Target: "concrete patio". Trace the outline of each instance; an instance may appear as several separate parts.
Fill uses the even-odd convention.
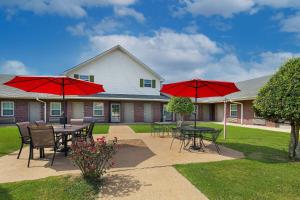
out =
[[[150,136],[150,133],[135,133],[126,125],[111,126],[107,136],[109,140],[116,136],[119,141],[119,149],[117,154],[114,159],[116,165],[110,170],[105,180],[106,183],[98,197],[101,199],[174,199],[185,199],[184,194],[189,194],[189,199],[207,199],[204,195],[174,169],[172,165],[176,164],[191,163],[208,162],[235,159],[242,158],[244,154],[221,146],[221,156],[216,153],[214,146],[207,144],[206,152],[191,152],[183,150],[179,153],[180,142],[175,141],[171,150],[170,149],[171,138],[167,137],[162,138]],[[42,160],[38,159],[32,160],[30,168],[27,168],[28,148],[24,148],[19,160],[16,160],[17,152],[4,156],[0,158],[0,183],[35,179],[66,174],[79,174],[80,172],[71,162],[60,153],[56,158],[53,166],[49,166],[49,159]],[[46,158],[51,158],[52,155],[47,154],[52,152],[46,152]],[[38,158],[38,151],[35,151],[35,158]]]

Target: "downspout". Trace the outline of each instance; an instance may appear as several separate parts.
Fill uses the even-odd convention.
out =
[[[224,140],[226,140],[226,129],[227,115],[227,101],[225,97],[224,104],[224,112],[223,110],[224,114],[223,112],[224,117],[223,121],[224,120],[223,124],[224,123],[223,131],[224,133]]]
[[[232,101],[230,100],[231,103],[233,103],[241,105],[241,125],[243,125],[244,117],[243,107],[243,103],[239,102]]]
[[[40,102],[44,104],[44,120],[46,123],[47,112],[46,114],[47,108],[47,103],[46,102],[41,100],[38,98],[36,98],[36,101]]]

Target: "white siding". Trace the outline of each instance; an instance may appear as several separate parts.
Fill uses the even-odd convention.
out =
[[[68,73],[68,76],[74,77],[74,74],[91,75],[95,75],[95,83],[103,84],[106,91],[106,93],[115,94],[128,94],[151,95],[159,95],[160,86],[160,82],[159,78],[138,63],[133,60],[126,54],[118,49],[113,51],[108,54],[103,56],[98,59]],[[156,88],[150,88],[140,87],[140,79],[156,80]]]

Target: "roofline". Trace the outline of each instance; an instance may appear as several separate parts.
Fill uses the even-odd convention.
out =
[[[201,101],[198,103],[223,103],[225,99],[227,100],[225,101],[240,101],[251,100],[255,100],[256,98],[256,96],[252,96],[254,97],[249,97],[237,98],[224,98],[224,100],[212,101],[206,100],[208,101]]]
[[[87,64],[94,61],[95,60],[104,56],[118,49],[122,51],[122,52],[126,54],[132,59],[136,62],[143,66],[143,67],[157,77],[162,81],[164,81],[166,80],[162,77],[148,66],[135,56],[120,45],[117,45],[113,47],[91,58],[71,68],[64,71],[63,74],[65,75],[70,72],[72,72],[72,71],[82,67]]]
[[[71,96],[66,96],[65,99],[68,100],[120,100],[137,101],[152,101],[167,102],[170,100],[166,99],[156,99],[138,98],[126,98],[108,97],[110,98],[104,97],[81,97],[75,96],[77,97]],[[23,99],[28,100],[36,100],[36,97],[15,97],[11,96],[13,97],[0,97],[0,99],[19,100]],[[39,97],[39,99],[44,100],[62,100],[62,97]]]

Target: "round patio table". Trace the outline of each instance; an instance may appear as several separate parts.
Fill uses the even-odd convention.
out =
[[[213,131],[215,130],[214,128],[206,127],[196,127],[196,128],[192,126],[185,126],[187,127],[182,127],[183,133],[185,135],[192,136],[193,138],[193,145],[190,146],[190,149],[195,150],[203,150],[202,143],[202,133],[209,132],[209,131]],[[196,141],[197,135],[200,139],[200,143],[199,147],[196,143]]]

